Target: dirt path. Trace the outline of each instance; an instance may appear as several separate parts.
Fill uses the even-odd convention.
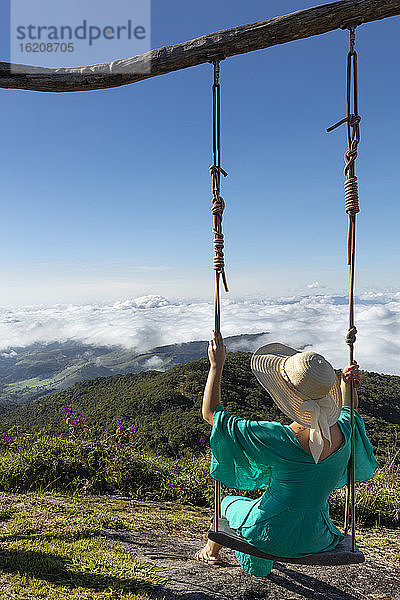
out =
[[[165,536],[153,533],[141,533],[106,531],[105,536],[130,552],[141,561],[146,561],[165,569],[162,574],[166,579],[166,585],[153,598],[171,600],[298,600],[302,599],[323,600],[400,600],[400,570],[390,564],[368,559],[363,564],[337,567],[317,567],[276,564],[268,578],[258,578],[245,573],[236,562],[233,551],[224,548],[221,555],[226,562],[226,566],[210,566],[194,561],[192,557],[201,546],[205,539],[187,540],[179,537]]]

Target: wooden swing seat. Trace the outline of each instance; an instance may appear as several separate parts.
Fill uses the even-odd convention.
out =
[[[356,548],[355,552],[352,551],[352,539],[351,535],[346,535],[344,539],[338,544],[334,550],[314,554],[296,558],[274,556],[264,552],[253,546],[244,539],[237,535],[236,531],[230,528],[226,517],[218,517],[218,531],[214,531],[214,518],[208,534],[208,538],[213,541],[224,546],[244,553],[253,556],[273,561],[305,565],[326,566],[331,566],[353,564],[358,564],[364,562],[365,558],[362,552]]]

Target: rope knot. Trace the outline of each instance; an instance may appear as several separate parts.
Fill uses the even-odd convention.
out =
[[[225,208],[225,203],[222,197],[220,196],[214,196],[212,200],[213,205],[211,211],[213,216],[219,215],[222,219],[222,214]]]
[[[223,250],[224,248],[224,237],[223,233],[219,231],[215,228],[213,228],[214,238],[214,248],[213,269],[222,275],[224,284],[226,291],[228,291],[224,269],[225,269],[224,254]]]
[[[348,332],[346,336],[345,340],[348,345],[352,345],[355,343],[356,339],[357,330],[355,326],[354,326],[350,328],[349,328]]]
[[[216,176],[221,173],[225,177],[227,176],[227,172],[220,166],[214,165],[214,164],[210,166],[210,174],[212,177]]]
[[[357,114],[350,114],[348,118],[349,125],[352,127],[356,127],[360,124],[361,120],[361,116]]]
[[[349,173],[352,177],[354,175],[355,163],[358,153],[357,146],[358,148],[358,140],[354,139],[351,144],[351,147],[346,151],[344,155],[345,163],[344,174],[347,176]]]
[[[349,115],[339,121],[330,127],[325,131],[330,132],[342,125],[342,124],[347,123],[352,127],[355,128],[360,124],[361,120],[361,116],[357,114],[349,114]]]
[[[359,206],[358,189],[358,185],[357,176],[348,177],[345,182],[345,212],[350,215],[355,215],[360,211]]]

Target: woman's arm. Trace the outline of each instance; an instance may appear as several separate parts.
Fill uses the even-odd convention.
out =
[[[210,368],[205,388],[203,397],[202,414],[204,419],[211,425],[213,424],[213,414],[215,409],[220,402],[220,388],[222,373],[226,355],[226,348],[223,343],[222,335],[220,333],[216,334],[214,333],[213,337],[209,344],[208,353],[210,364]]]
[[[343,406],[347,407],[351,407],[351,387],[350,382],[353,381],[354,397],[354,408],[357,409],[358,407],[358,395],[356,390],[359,388],[362,376],[359,370],[358,364],[354,360],[353,365],[346,366],[342,374],[341,388],[342,394]]]

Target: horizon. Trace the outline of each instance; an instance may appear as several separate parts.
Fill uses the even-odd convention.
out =
[[[4,357],[13,348],[24,348],[34,343],[75,342],[96,346],[120,346],[140,353],[165,345],[211,339],[213,325],[213,301],[191,298],[169,298],[159,295],[148,295],[110,303],[37,305],[21,307],[0,307],[1,350]],[[344,340],[348,326],[348,299],[346,295],[314,294],[281,297],[249,297],[222,299],[222,312],[221,329],[223,337],[264,332],[263,344],[278,341],[293,347],[315,351],[323,355],[337,368],[343,368],[348,362],[348,348]],[[400,291],[359,294],[356,299],[356,323],[358,330],[355,355],[361,369],[400,376],[400,350],[399,337]]]

